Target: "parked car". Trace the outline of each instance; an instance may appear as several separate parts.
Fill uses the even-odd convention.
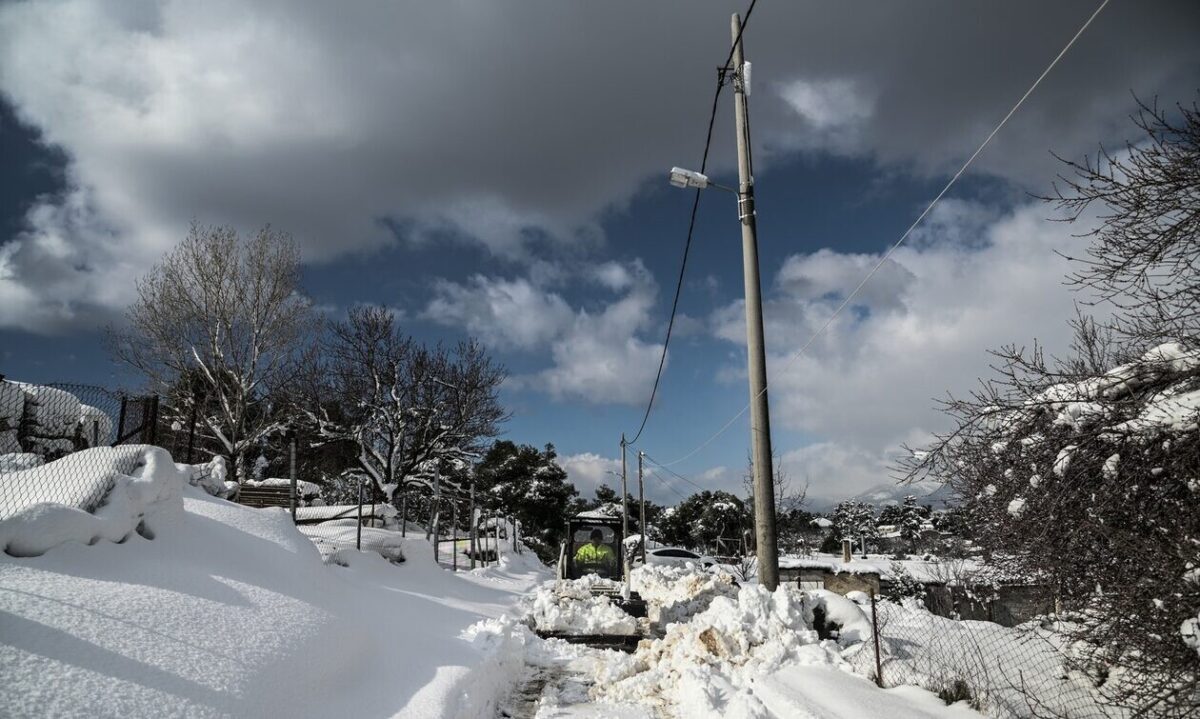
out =
[[[647,549],[646,554],[646,564],[653,564],[683,566],[689,563],[708,568],[718,563],[714,558],[708,556],[700,555],[693,551],[677,547],[656,547]],[[635,561],[640,562],[640,555],[635,555]]]

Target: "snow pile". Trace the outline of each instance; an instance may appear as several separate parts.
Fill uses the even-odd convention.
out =
[[[152,541],[132,530],[122,545],[104,541],[86,545],[95,526],[57,537],[64,542],[33,558],[0,554],[0,584],[4,607],[0,647],[0,716],[251,717],[329,717],[352,711],[362,716],[463,719],[495,715],[500,693],[517,678],[513,661],[526,634],[522,628],[466,631],[472,624],[508,613],[536,578],[517,574],[480,580],[467,573],[453,574],[434,563],[432,547],[422,538],[409,537],[402,546],[410,560],[397,567],[368,552],[347,552],[345,566],[324,565],[312,543],[295,529],[286,511],[251,509],[216,498],[189,483],[195,468],[173,464],[165,451],[150,446],[79,452],[106,459],[116,481],[95,516],[66,506],[36,505],[0,522],[0,530],[10,540],[13,527],[42,525],[39,532],[18,532],[19,538],[33,537],[44,548],[56,527],[44,523],[43,511],[70,514],[69,525],[143,526]]]
[[[770,713],[752,691],[755,679],[792,663],[832,666],[842,663],[835,644],[820,641],[812,626],[813,608],[802,591],[782,586],[772,594],[760,585],[742,586],[736,598],[721,596],[714,598],[708,609],[684,623],[671,624],[661,639],[643,643],[632,657],[617,656],[598,669],[596,695],[609,701],[638,702],[661,707],[672,706],[683,716],[767,717]]]
[[[840,645],[848,646],[867,641],[872,638],[872,624],[859,605],[853,598],[826,590],[809,590],[804,598],[804,602],[813,614],[814,628],[819,622],[834,636]],[[869,602],[869,598],[862,592],[856,592],[852,594],[860,595]]]
[[[593,594],[592,587],[604,585],[605,581],[592,574],[577,580],[557,580],[543,583],[536,591],[527,606],[529,619],[537,630],[575,635],[599,634],[622,635],[636,634],[638,630],[637,620],[612,603],[608,596]]]
[[[0,548],[12,556],[35,556],[68,541],[92,544],[103,539],[116,542],[124,541],[135,530],[148,535],[154,531],[150,523],[155,505],[178,504],[179,491],[188,478],[173,462],[165,450],[149,446],[133,445],[111,448],[95,448],[78,452],[48,464],[5,475],[0,490]]]
[[[733,576],[724,572],[710,572],[691,565],[682,567],[669,565],[648,565],[634,569],[631,573],[631,586],[647,603],[651,622],[657,626],[664,626],[670,623],[684,621],[707,608],[716,596],[736,597],[738,589]]]
[[[357,550],[375,552],[390,562],[399,563],[406,561],[404,550],[405,539],[400,532],[372,527],[359,527],[356,521],[352,520],[336,520],[316,525],[301,525],[296,528],[312,540],[326,562],[346,566],[346,554]]]

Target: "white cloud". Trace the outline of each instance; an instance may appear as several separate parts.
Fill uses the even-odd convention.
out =
[[[540,347],[561,334],[573,322],[574,312],[558,294],[546,291],[524,277],[511,280],[475,275],[463,285],[443,280],[435,284],[435,296],[425,309],[424,316],[441,324],[459,326],[489,345],[502,349],[509,348],[530,349]]]
[[[572,274],[621,294],[597,308],[572,308],[561,296],[527,278],[509,280],[478,275],[463,284],[441,281],[435,286],[435,296],[425,310],[424,317],[443,324],[461,327],[496,347],[550,352],[551,366],[541,371],[511,378],[511,386],[544,392],[559,400],[578,400],[600,404],[635,404],[646,400],[657,366],[662,346],[638,337],[654,326],[652,315],[658,286],[639,259],[625,264],[610,262],[551,273],[557,282]]]
[[[579,492],[581,497],[590,498],[600,485],[605,484],[619,492],[620,486],[619,472],[622,466],[618,458],[608,458],[592,452],[585,452],[558,458],[558,462],[567,473],[569,479]],[[612,476],[609,472],[615,472],[618,476]]]
[[[802,432],[816,441],[811,447],[783,449],[790,463],[802,459],[820,470],[813,470],[813,496],[847,495],[889,480],[886,468],[902,443],[919,443],[948,421],[935,409],[935,398],[971,390],[978,378],[989,374],[987,349],[1010,343],[1027,345],[1036,339],[1052,354],[1066,351],[1070,335],[1067,324],[1078,296],[1062,284],[1069,265],[1053,251],[1075,254],[1087,240],[1071,236],[1079,227],[1046,221],[1047,207],[1031,203],[986,225],[983,233],[964,244],[963,226],[974,227],[988,211],[961,203],[945,204],[921,243],[902,247],[870,284],[861,301],[843,313],[808,351],[795,360],[796,351],[825,321],[878,257],[822,251],[785,260],[765,309],[774,426]],[[714,334],[744,347],[739,302],[713,313]],[[723,376],[740,376],[745,368],[732,364]]]

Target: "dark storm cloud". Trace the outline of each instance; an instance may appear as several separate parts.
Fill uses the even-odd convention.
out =
[[[714,2],[359,3],[237,2],[142,4],[77,0],[0,7],[0,87],[25,119],[71,160],[68,195],[32,209],[28,231],[0,250],[0,325],[34,327],[77,321],[96,303],[118,305],[127,297],[126,276],[156,259],[192,217],[253,227],[268,221],[295,233],[315,260],[393,240],[385,219],[422,231],[445,229],[483,243],[502,256],[522,257],[530,237],[594,249],[601,240],[598,213],[623,203],[670,165],[697,163],[715,72],[729,41],[729,14],[741,4]],[[762,166],[798,150],[871,157],[883,165],[924,174],[944,172],[969,153],[1096,6],[1091,2],[778,3],[767,0],[756,9],[746,41],[755,66],[754,123]],[[1124,126],[1131,93],[1189,100],[1200,65],[1200,10],[1191,2],[1135,3],[1116,1],[1099,18],[979,163],[977,168],[1033,187],[1053,169],[1048,149],[1075,155]],[[53,293],[30,281],[34,262],[60,265]],[[729,168],[729,142],[715,146],[714,167]],[[718,133],[729,134],[724,106]]]

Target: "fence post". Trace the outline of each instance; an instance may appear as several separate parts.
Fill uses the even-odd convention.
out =
[[[870,595],[871,601],[871,606],[872,632],[873,636],[876,668],[876,682],[879,687],[883,688],[883,681],[881,665],[879,630],[876,603],[877,605],[876,594],[872,591]]]
[[[511,538],[512,542],[512,548],[515,554],[517,550],[516,520],[515,516],[510,517],[511,529],[512,534]]]
[[[476,515],[475,494],[475,483],[473,477],[470,486],[470,503],[469,507],[470,523],[470,539],[469,543],[471,560],[470,565],[471,569],[476,569],[477,539],[477,530],[478,520]]]
[[[457,503],[456,498],[451,498],[451,505],[452,537],[452,563],[453,571],[457,572]]]
[[[152,395],[143,400],[143,433],[142,438],[144,443],[156,446],[157,434],[159,397],[156,395]]]
[[[190,465],[193,461],[194,444],[198,407],[198,391],[193,391],[189,423],[189,428],[187,450],[187,458],[186,462]]]
[[[114,443],[114,446],[121,443],[124,433],[124,428],[127,412],[127,403],[128,399],[124,394],[121,398],[121,405],[119,414],[118,427]]]
[[[290,505],[293,522],[295,525],[297,512],[297,488],[296,457],[297,439],[295,429],[290,426],[288,430],[289,450],[290,492]]]
[[[400,510],[401,514],[401,536],[406,538],[407,520],[407,479],[401,479],[401,506]]]
[[[358,487],[358,508],[357,513],[358,517],[356,537],[356,549],[361,550],[362,509],[363,497],[363,476],[360,472],[359,476]]]
[[[99,446],[99,441],[98,443],[99,435],[98,430],[99,424],[98,419],[93,419],[93,427],[91,447],[95,447]]]
[[[439,564],[440,560],[439,546],[437,528],[437,513],[440,508],[440,496],[435,495],[431,509],[430,518],[430,527],[427,527],[427,535],[431,537],[433,546],[434,554],[435,564]]]

